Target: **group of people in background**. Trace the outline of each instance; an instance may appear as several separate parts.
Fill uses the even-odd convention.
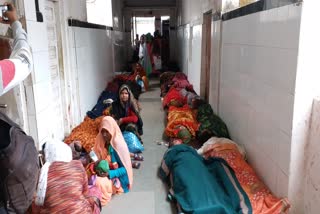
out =
[[[166,36],[161,36],[159,31],[157,29],[152,36],[151,33],[144,34],[139,37],[137,33],[134,41],[133,62],[139,62],[142,66],[146,72],[148,77],[151,73],[156,73],[162,69],[163,65],[166,65],[169,61],[170,54],[169,47],[169,38]]]

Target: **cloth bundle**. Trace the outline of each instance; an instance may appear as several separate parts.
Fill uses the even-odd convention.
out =
[[[133,133],[132,132],[124,131],[123,134],[124,139],[127,145],[128,145],[128,150],[129,148],[130,153],[139,153],[145,150],[144,149],[144,148],[137,136]]]

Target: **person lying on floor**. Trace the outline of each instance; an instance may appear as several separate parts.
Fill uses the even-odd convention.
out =
[[[111,180],[115,178],[119,179],[121,187],[125,193],[131,189],[133,180],[133,175],[130,154],[127,145],[124,140],[123,136],[119,127],[114,119],[109,116],[105,116],[102,120],[99,131],[99,133],[96,138],[96,142],[94,147],[94,151],[100,160],[104,160],[108,161],[110,170],[105,175]],[[115,188],[119,189],[119,185]]]
[[[129,87],[128,86],[124,84],[119,89],[119,99],[116,101],[112,103],[111,115],[117,122],[122,132],[123,131],[128,131],[132,132],[137,135],[137,136],[142,143],[140,136],[144,133],[142,128],[143,124],[139,111],[140,112],[137,101],[134,97]]]
[[[88,189],[88,181],[86,172],[81,162],[77,160],[72,160],[72,152],[69,146],[60,141],[50,141],[45,144],[44,153],[45,163],[41,170],[36,195],[35,202],[32,208],[32,213],[100,213],[100,199],[101,195],[96,188]]]
[[[181,140],[174,139],[169,148],[164,155],[159,172],[160,176],[169,184],[169,192],[168,197],[171,201],[175,202],[179,213],[192,213],[196,214],[205,213],[233,214],[252,213],[252,209],[247,196],[235,178],[234,173],[224,160],[220,159],[212,159],[206,160],[197,154],[196,150],[189,146],[182,144]]]

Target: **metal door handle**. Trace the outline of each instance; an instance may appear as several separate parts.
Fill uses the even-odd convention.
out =
[[[0,104],[0,108],[7,108],[7,104]]]

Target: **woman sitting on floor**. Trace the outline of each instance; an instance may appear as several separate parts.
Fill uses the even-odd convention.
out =
[[[122,85],[119,90],[119,99],[116,101],[112,103],[111,115],[117,122],[122,132],[123,131],[128,131],[132,132],[137,135],[137,136],[141,141],[140,135],[144,134],[142,129],[143,123],[139,113],[140,111],[137,101],[134,97],[132,93],[127,85]]]
[[[35,205],[32,209],[32,213],[100,213],[100,204],[101,192],[96,189],[97,188],[88,189],[88,181],[86,172],[81,162],[77,160],[72,160],[72,156],[71,147],[60,141],[50,141],[45,144],[44,153],[46,162],[41,170],[35,201]]]
[[[109,171],[107,172],[107,176],[109,179],[114,181],[113,186],[117,183],[116,181],[120,181],[120,186],[116,185],[117,192],[122,192],[118,190],[121,187],[124,193],[128,192],[131,188],[133,180],[133,176],[130,155],[127,145],[124,140],[123,136],[115,120],[111,116],[107,116],[102,119],[99,133],[96,138],[96,142],[94,148],[96,154],[100,160],[107,160],[109,164]]]

